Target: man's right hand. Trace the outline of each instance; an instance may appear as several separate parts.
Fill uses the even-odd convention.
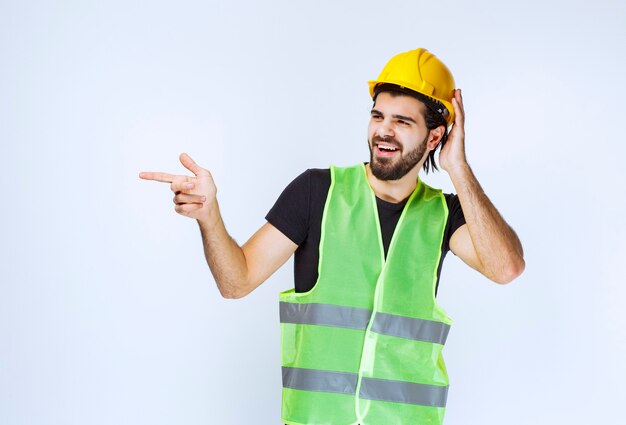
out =
[[[181,163],[194,174],[194,176],[176,175],[160,172],[142,172],[138,175],[141,179],[170,183],[170,188],[175,195],[173,199],[175,206],[175,211],[180,214],[200,221],[210,218],[210,209],[215,206],[217,189],[210,172],[196,164],[190,156],[183,152],[179,158]]]
[[[226,298],[241,298],[255,289],[288,260],[298,246],[270,223],[266,223],[241,247],[227,232],[220,214],[216,194],[217,190],[210,172],[197,165],[186,153],[180,155],[180,162],[195,176],[174,175],[160,172],[141,172],[139,178],[171,183],[170,187],[174,194],[175,209],[177,213],[198,220],[201,233],[206,261],[214,277],[220,293]]]

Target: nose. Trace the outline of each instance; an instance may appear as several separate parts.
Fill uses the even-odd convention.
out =
[[[395,135],[393,131],[391,124],[388,120],[382,120],[384,121],[380,122],[376,130],[376,135],[377,135],[382,138],[389,137],[394,137]]]

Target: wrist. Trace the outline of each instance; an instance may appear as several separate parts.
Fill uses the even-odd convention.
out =
[[[448,165],[445,170],[450,176],[452,179],[457,178],[462,178],[469,173],[471,173],[471,169],[466,159],[464,158],[456,161],[452,164]]]
[[[199,218],[196,219],[200,227],[204,229],[209,229],[213,227],[219,223],[220,219],[219,207],[216,199],[212,201],[207,201],[208,205],[204,210],[204,214]]]

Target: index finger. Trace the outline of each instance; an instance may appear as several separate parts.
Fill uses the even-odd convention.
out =
[[[175,175],[167,174],[169,173],[157,172],[142,172],[138,174],[141,179],[172,183],[174,181]]]
[[[457,89],[454,97],[459,107],[458,109],[459,109],[461,113],[464,113],[464,108],[462,94],[461,89]]]
[[[453,98],[452,101],[453,106],[455,110],[455,123],[458,122],[462,124],[464,121],[464,108],[461,91],[460,89],[457,89]]]

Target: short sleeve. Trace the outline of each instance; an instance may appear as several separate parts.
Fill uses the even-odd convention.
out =
[[[457,229],[466,223],[463,211],[457,194],[445,194],[444,193],[448,209],[448,220],[446,226],[442,248],[444,255],[449,249],[449,242],[451,237]]]
[[[283,191],[275,203],[266,216],[266,220],[280,231],[292,241],[298,245],[302,243],[307,236],[309,227],[310,187],[311,183],[311,174],[310,170],[306,170],[292,181]]]

